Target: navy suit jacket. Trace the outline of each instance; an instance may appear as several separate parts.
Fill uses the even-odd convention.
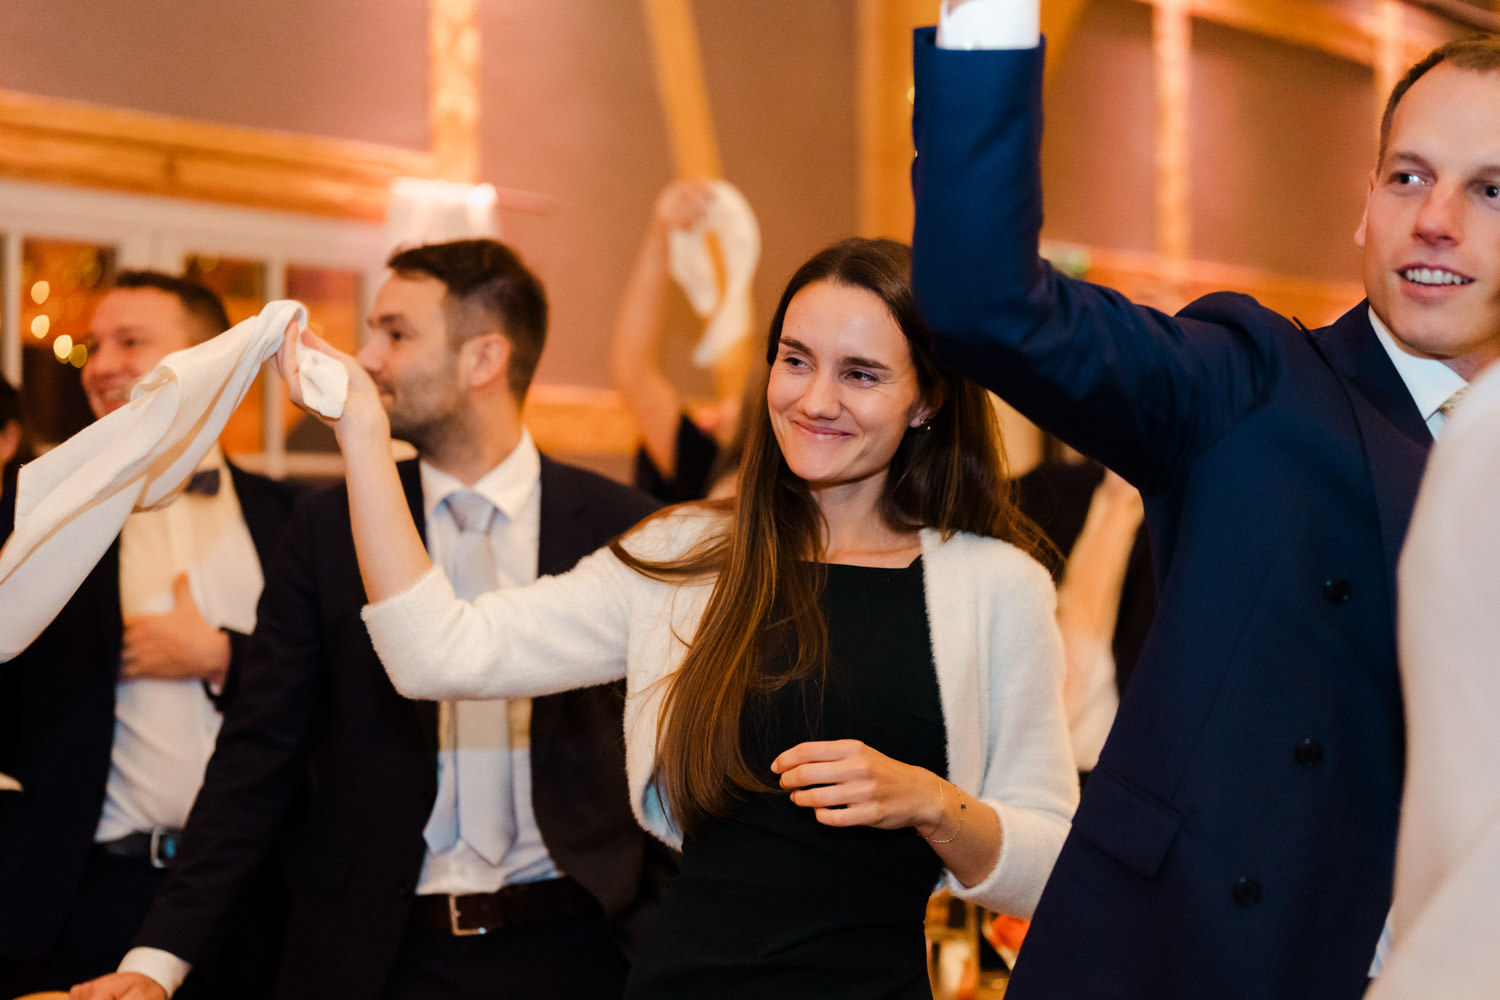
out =
[[[114,542],[53,621],[24,652],[0,669],[0,770],[19,779],[25,792],[0,794],[0,957],[18,960],[36,958],[56,941],[93,841],[103,803],[113,743],[116,690],[123,630],[119,591],[118,541]],[[267,566],[296,496],[291,486],[245,472],[230,464],[230,473],[241,511],[262,566]],[[220,703],[225,704],[236,686],[246,637],[231,634],[231,667]],[[14,525],[14,491],[5,495],[0,521],[7,539]]]
[[[1244,295],[1212,294],[1172,316],[1134,305],[1113,291],[1060,276],[1038,258],[1041,51],[949,52],[936,49],[929,30],[916,45],[915,280],[919,301],[947,360],[993,389],[1047,430],[1118,471],[1142,491],[1159,595],[1155,622],[1021,953],[1009,997],[1354,998],[1360,996],[1390,899],[1403,753],[1402,713],[1394,641],[1394,568],[1431,438],[1418,411],[1374,334],[1362,304],[1327,329],[1307,332]]]
[[[390,684],[359,614],[366,601],[350,532],[347,490],[340,485],[300,503],[267,579],[237,698],[229,710],[185,834],[182,851],[140,932],[137,944],[161,948],[192,962],[222,916],[222,902],[252,873],[259,858],[280,842],[288,859],[292,906],[277,998],[375,998],[388,975],[409,918],[426,846],[422,835],[436,796],[437,704],[403,698]],[[611,684],[533,699],[531,721],[533,804],[544,843],[558,865],[599,899],[627,951],[642,932],[676,863],[673,854],[639,828],[629,807],[623,745],[623,687]],[[539,571],[560,573],[650,512],[655,502],[627,486],[542,458]],[[425,529],[418,465],[414,460],[400,467],[414,521]]]

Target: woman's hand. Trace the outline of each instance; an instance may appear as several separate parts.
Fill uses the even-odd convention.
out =
[[[653,207],[653,222],[661,233],[692,229],[702,221],[714,196],[710,180],[702,178],[681,178],[670,183],[660,192]]]
[[[870,826],[882,829],[913,827],[924,837],[932,837],[944,820],[940,778],[931,771],[894,760],[855,740],[802,742],[779,755],[771,766],[796,805],[813,809],[818,822],[832,826]]]
[[[369,375],[353,357],[338,350],[309,330],[300,333],[300,349],[315,351],[332,359],[343,367],[348,377],[348,388],[341,415],[336,418],[327,418],[305,400],[299,372],[299,338],[297,325],[290,322],[283,334],[283,343],[275,358],[276,365],[287,387],[289,397],[296,406],[333,428],[342,445],[347,433],[366,432],[384,437],[389,436],[389,423],[376,386]]]
[[[366,594],[375,603],[405,591],[432,567],[431,561],[414,523],[391,454],[389,420],[373,379],[353,357],[338,351],[309,331],[302,332],[299,341],[295,323],[288,325],[276,361],[292,402],[333,428],[344,459],[344,474],[348,486],[351,528]],[[347,393],[341,414],[336,418],[326,418],[307,405],[299,378],[298,347],[325,355],[342,365],[348,376]]]
[[[855,740],[803,742],[780,754],[771,765],[795,805],[812,808],[819,823],[831,826],[868,826],[884,829],[915,828],[963,886],[977,885],[996,865],[1003,837],[998,814],[988,805],[971,797],[931,771],[894,760]]]

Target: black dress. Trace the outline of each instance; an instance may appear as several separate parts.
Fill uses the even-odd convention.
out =
[[[795,805],[780,791],[747,796],[727,819],[712,821],[684,844],[682,867],[635,965],[625,995],[632,1000],[750,998],[754,1000],[930,998],[923,928],[926,902],[941,874],[942,862],[914,829],[837,828],[818,824],[811,809]],[[832,662],[823,680],[787,685],[746,716],[741,735],[749,761],[764,763],[767,782],[777,784],[768,765],[783,751],[805,740],[858,739],[895,760],[946,773],[945,732],[927,622],[920,559],[901,570],[830,564],[822,603],[829,625]]]

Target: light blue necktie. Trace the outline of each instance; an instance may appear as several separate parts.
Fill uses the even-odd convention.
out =
[[[437,806],[423,833],[432,853],[448,852],[460,838],[492,865],[498,866],[516,838],[516,822],[511,784],[510,741],[506,702],[502,700],[442,702],[439,714],[440,741]],[[497,510],[485,497],[469,490],[452,493],[444,500],[460,534],[446,569],[456,594],[467,601],[497,587],[497,573],[488,530]]]

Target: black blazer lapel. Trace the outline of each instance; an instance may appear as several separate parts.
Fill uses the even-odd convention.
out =
[[[560,475],[558,465],[542,455],[540,475],[541,493],[538,557],[538,576],[552,575],[564,571],[594,548],[583,539],[591,533],[580,530],[583,513],[584,499],[571,486],[567,476]]]
[[[413,459],[398,463],[397,468],[399,478],[414,522],[425,547],[426,541],[426,526],[419,464],[417,460]]]
[[[540,474],[541,492],[538,551],[538,576],[552,575],[571,567],[587,551],[581,551],[579,524],[584,499],[570,489],[566,476],[559,476],[556,464],[542,455]],[[567,698],[533,698],[530,724],[533,774],[547,775],[548,749],[556,744],[555,731],[566,708]]]
[[[413,459],[397,463],[398,474],[414,523],[425,548],[426,544],[426,525],[419,462]],[[439,747],[438,730],[438,702],[429,700],[411,700],[412,705],[425,743],[435,755]]]
[[[1394,580],[1396,565],[1410,519],[1432,437],[1419,410],[1371,326],[1366,303],[1361,303],[1331,326],[1312,333],[1312,341],[1344,383],[1360,432],[1362,445],[1373,480],[1381,534],[1380,540],[1390,578]]]

